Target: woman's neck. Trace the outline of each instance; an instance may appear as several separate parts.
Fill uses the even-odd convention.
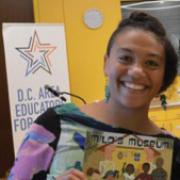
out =
[[[114,124],[115,127],[124,125],[126,127],[133,125],[133,127],[140,124],[144,123],[146,124],[149,119],[148,118],[148,107],[138,108],[128,108],[121,105],[118,105],[113,102],[109,102],[105,104],[104,104],[107,114],[105,115],[111,117],[111,119],[114,120],[110,123]]]
[[[157,134],[161,131],[153,122],[149,120],[148,115],[148,108],[141,108],[137,109],[121,107],[114,104],[115,103],[101,101],[100,102],[94,103],[81,108],[81,110],[87,114],[88,115],[106,124],[108,124],[114,127],[119,127],[138,132],[148,134]]]

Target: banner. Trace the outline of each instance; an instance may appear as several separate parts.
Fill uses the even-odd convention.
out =
[[[64,26],[63,24],[50,24],[16,23],[3,23],[3,37],[5,53],[7,77],[8,88],[11,118],[15,156],[26,132],[37,116],[43,113],[48,108],[63,103],[60,99],[49,92],[45,87],[45,85],[49,85],[55,90],[69,92],[69,84],[68,69],[66,49],[66,44]],[[67,103],[71,98],[65,96]]]

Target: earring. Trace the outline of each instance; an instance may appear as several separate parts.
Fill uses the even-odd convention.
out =
[[[109,101],[110,95],[110,91],[109,84],[107,79],[106,77],[106,81],[105,92],[105,102],[107,103]]]
[[[165,110],[167,109],[167,105],[166,96],[165,94],[161,94],[160,97],[161,105],[164,111]]]
[[[109,101],[110,95],[110,89],[108,84],[106,84],[105,89],[105,102],[107,103]]]

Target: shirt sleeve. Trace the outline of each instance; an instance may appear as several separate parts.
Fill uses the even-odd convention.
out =
[[[39,179],[37,180],[45,179],[48,170],[54,154],[59,136],[60,132],[60,130],[59,119],[55,113],[51,108],[39,117],[37,119],[30,128],[23,141],[19,149],[13,166],[11,170],[9,175],[8,180],[27,180],[34,179],[32,180]]]

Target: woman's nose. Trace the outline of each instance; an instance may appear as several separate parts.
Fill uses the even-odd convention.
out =
[[[129,66],[128,73],[129,76],[132,76],[132,78],[138,78],[146,76],[145,75],[145,71],[143,65],[139,64],[131,64],[133,65]]]

